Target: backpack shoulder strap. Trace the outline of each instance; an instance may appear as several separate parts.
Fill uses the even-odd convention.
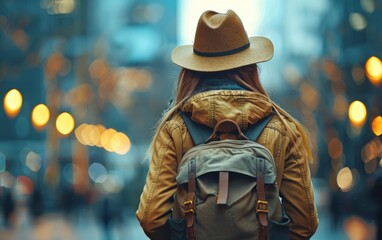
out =
[[[263,130],[272,118],[274,116],[275,112],[272,111],[268,116],[260,120],[255,124],[250,126],[244,131],[244,135],[248,137],[249,140],[256,141],[262,132]]]
[[[204,143],[209,137],[212,133],[213,129],[206,126],[198,123],[192,120],[190,114],[184,112],[180,112],[180,114],[187,127],[188,130],[196,146],[197,145]]]

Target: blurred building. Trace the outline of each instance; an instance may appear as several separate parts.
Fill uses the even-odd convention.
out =
[[[281,14],[281,21],[268,23],[271,33],[279,31],[281,41],[280,52],[283,56],[281,62],[283,78],[288,85],[282,91],[278,91],[276,100],[304,123],[310,133],[314,145],[316,145],[315,158],[311,166],[313,176],[318,179],[324,179],[324,187],[329,189],[327,200],[324,193],[317,198],[327,207],[334,202],[339,203],[334,208],[339,219],[345,216],[358,215],[369,220],[373,218],[378,204],[371,199],[370,191],[375,174],[381,171],[382,164],[381,125],[382,93],[381,89],[382,75],[382,28],[381,23],[382,11],[380,3],[372,0],[350,1],[322,1],[313,3],[297,0],[292,0],[274,8],[277,3],[269,3],[276,14]]]
[[[22,175],[31,180],[36,187],[50,186],[53,191],[60,191],[60,187],[73,185],[77,193],[88,193],[92,185],[105,193],[123,188],[138,174],[140,183],[134,187],[138,193],[143,183],[142,175],[136,168],[140,166],[144,167],[145,149],[158,116],[166,106],[173,89],[176,72],[173,66],[168,64],[171,50],[176,43],[176,2],[170,1],[84,1],[69,0],[13,1],[0,2],[0,40],[1,44],[0,65],[0,95],[5,110],[0,112],[1,129],[0,134],[0,170],[3,186],[6,176],[9,180],[8,188],[18,183],[17,179]],[[110,181],[118,183],[116,189],[108,189],[100,183],[110,175]],[[35,109],[41,103],[46,111],[37,113],[37,120],[32,117]],[[44,115],[47,119],[43,124],[38,122]],[[100,136],[105,132],[102,142]],[[10,102],[6,109],[5,102]]]

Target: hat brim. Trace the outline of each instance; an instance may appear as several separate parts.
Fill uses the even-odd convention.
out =
[[[207,72],[220,71],[232,69],[256,63],[268,61],[273,57],[274,51],[273,45],[271,41],[267,38],[263,37],[249,37],[250,47],[240,52],[233,54],[224,56],[214,57],[207,57],[201,56],[194,54],[193,49],[193,45],[185,45],[176,47],[172,52],[171,56],[172,60],[175,64],[187,69],[198,71]]]

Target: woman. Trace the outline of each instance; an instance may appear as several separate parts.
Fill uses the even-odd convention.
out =
[[[312,157],[308,138],[302,126],[295,119],[269,99],[259,80],[257,63],[270,60],[273,56],[273,45],[269,39],[262,37],[252,37],[248,39],[241,21],[234,11],[228,10],[226,14],[222,14],[211,11],[204,12],[199,19],[194,44],[177,47],[172,54],[172,59],[174,63],[182,67],[179,77],[175,102],[164,115],[159,124],[150,148],[151,158],[149,170],[137,213],[137,217],[146,235],[153,239],[169,239],[169,228],[166,223],[174,203],[173,196],[177,189],[176,176],[179,162],[185,152],[194,146],[192,139],[181,117],[180,112],[190,113],[193,121],[213,128],[221,119],[230,119],[237,123],[242,130],[275,112],[276,114],[267,125],[257,141],[262,144],[271,152],[275,160],[277,172],[277,182],[285,211],[290,219],[290,239],[309,239],[316,230],[318,223],[308,162]]]

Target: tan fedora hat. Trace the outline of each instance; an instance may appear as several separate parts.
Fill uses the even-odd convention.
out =
[[[209,72],[226,70],[270,60],[273,56],[274,51],[272,42],[268,38],[262,37],[252,37],[248,38],[242,22],[237,14],[233,10],[228,10],[226,14],[218,13],[210,10],[204,12],[199,19],[193,45],[185,45],[176,47],[172,52],[172,61],[176,64],[180,66],[191,70]]]

